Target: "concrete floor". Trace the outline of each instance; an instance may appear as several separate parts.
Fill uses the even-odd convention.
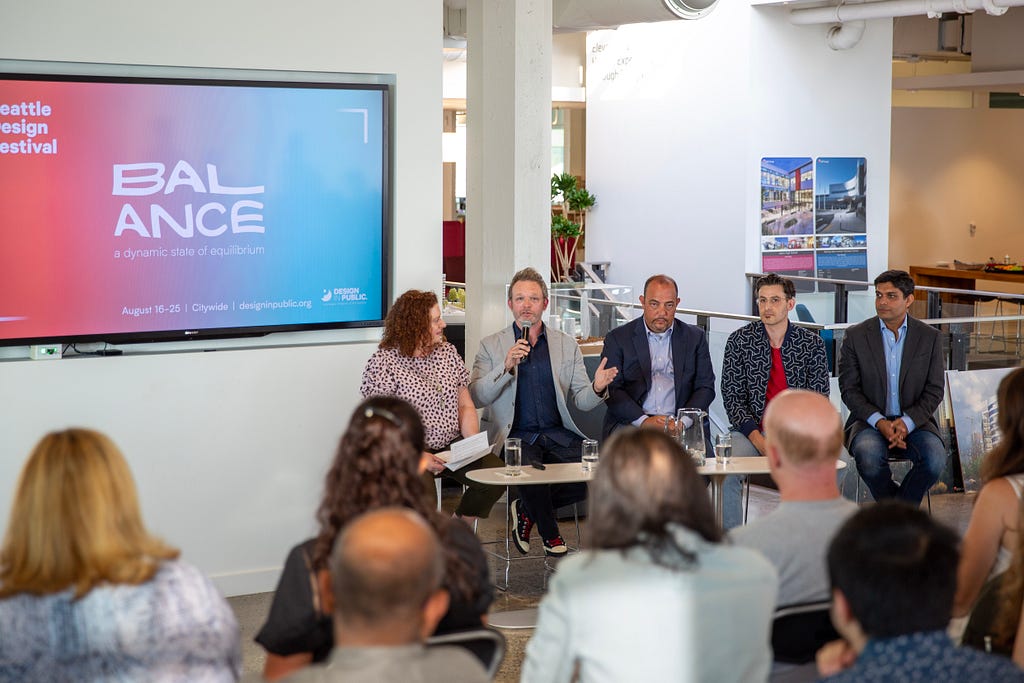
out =
[[[557,562],[546,563],[538,543],[534,543],[530,555],[512,562],[508,591],[499,591],[491,611],[520,609],[537,606],[544,592],[547,579]],[[231,598],[228,600],[235,612],[241,629],[244,672],[262,671],[264,660],[263,650],[251,640],[264,623],[273,593],[262,593]],[[935,518],[955,529],[962,535],[968,525],[975,494],[954,494],[932,496],[932,513]],[[533,630],[504,630],[508,647],[503,664],[495,680],[501,682],[518,681],[525,646]],[[490,519],[481,521],[478,533],[483,543],[499,541],[503,551],[505,529],[503,514],[505,508],[503,499],[495,508]],[[756,486],[751,488],[750,517],[754,519],[771,511],[778,503],[777,491]],[[450,511],[458,501],[459,490],[445,488],[444,507]],[[504,584],[504,563],[490,558],[496,583]],[[562,523],[563,534],[570,545],[575,545],[575,536],[571,521]],[[585,535],[586,523],[582,520],[581,527]],[[513,549],[513,556],[519,558],[518,553]]]

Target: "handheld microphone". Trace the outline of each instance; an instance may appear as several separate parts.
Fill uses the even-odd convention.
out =
[[[532,321],[528,320],[523,320],[519,323],[522,330],[522,339],[526,340],[527,344],[532,347],[529,337],[529,332],[532,326]]]

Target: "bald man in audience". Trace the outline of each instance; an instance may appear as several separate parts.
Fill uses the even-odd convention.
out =
[[[444,560],[440,544],[432,528],[414,512],[398,508],[383,508],[362,515],[348,524],[338,538],[329,562],[330,584],[321,587],[334,616],[335,647],[326,663],[309,667],[284,680],[296,683],[372,683],[482,683],[489,680],[480,663],[464,649],[453,647],[427,648],[422,644],[448,609],[448,593],[441,588]]]
[[[858,509],[856,504],[842,497],[836,482],[836,465],[842,446],[842,426],[839,414],[826,397],[808,390],[785,390],[769,403],[764,418],[766,453],[771,473],[780,493],[780,504],[774,511],[747,525],[733,530],[731,536],[736,544],[758,549],[774,564],[779,574],[779,606],[826,600],[830,597],[830,586],[825,566],[825,558],[830,540],[841,524]]]

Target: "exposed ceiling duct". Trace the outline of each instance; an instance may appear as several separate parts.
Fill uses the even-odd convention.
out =
[[[790,22],[797,25],[809,25],[835,23],[829,30],[826,40],[833,50],[849,49],[858,43],[863,34],[865,20],[925,15],[935,19],[946,13],[968,14],[980,9],[994,16],[1003,15],[1009,7],[1024,6],[1024,0],[880,0],[880,1],[849,4],[842,2],[835,6],[795,9],[790,12]]]
[[[567,33],[617,27],[626,24],[653,22],[684,19],[700,19],[712,11],[720,0],[553,0],[553,27],[555,31]],[[444,29],[446,38],[465,38],[466,22],[466,0],[444,0]]]
[[[555,30],[565,32],[614,28],[626,24],[653,22],[683,19],[699,19],[711,12],[719,0],[553,0],[553,25]]]

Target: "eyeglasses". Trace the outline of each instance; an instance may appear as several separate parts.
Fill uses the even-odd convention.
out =
[[[757,304],[760,306],[764,306],[770,303],[771,305],[776,306],[784,302],[784,301],[788,301],[788,297],[786,298],[776,296],[771,298],[761,297],[757,298]]]

